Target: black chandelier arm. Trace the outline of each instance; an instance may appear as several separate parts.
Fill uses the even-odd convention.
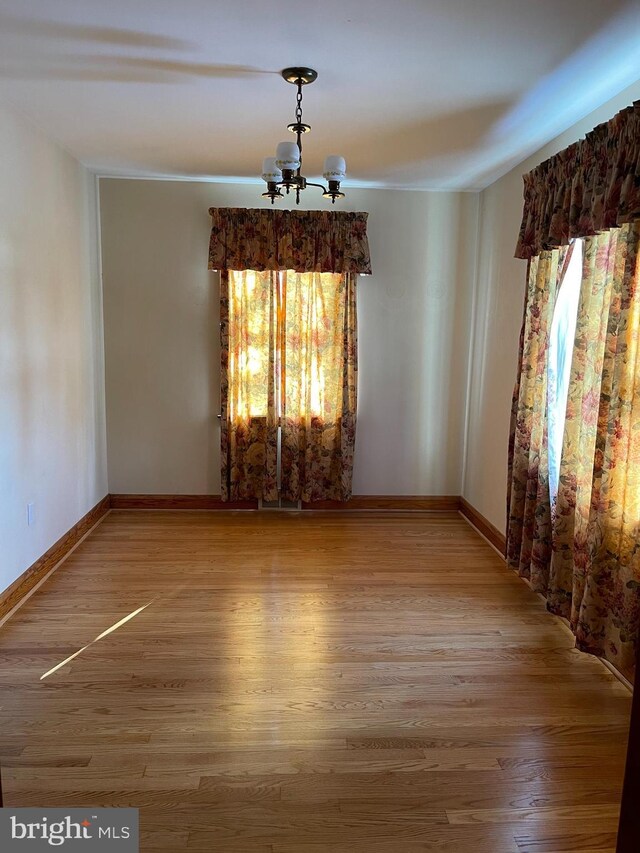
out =
[[[307,186],[314,186],[320,188],[323,192],[323,193],[327,192],[327,189],[323,184],[307,181]]]
[[[293,181],[281,181],[273,182],[275,186],[280,187],[304,189],[309,186],[313,186],[321,189],[325,193],[329,191],[323,184],[312,182],[307,180],[301,175],[295,174]],[[297,186],[298,182],[298,178],[302,179],[302,186]]]
[[[321,189],[326,195],[334,194],[339,197],[343,195],[340,191],[340,181],[330,179],[328,189],[324,184],[308,181],[303,175],[296,173],[289,178],[278,181],[268,183],[268,187],[285,187],[289,192],[289,189],[303,190],[310,185]]]

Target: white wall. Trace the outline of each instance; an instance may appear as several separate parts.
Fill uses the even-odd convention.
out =
[[[191,182],[102,179],[100,184],[105,332],[109,484],[111,493],[219,493],[219,399],[218,276],[206,270],[211,206],[262,207],[259,186]],[[374,275],[359,280],[359,404],[354,487],[355,494],[459,494],[461,487],[471,296],[477,232],[477,194],[350,190],[340,209],[367,211]],[[314,207],[326,204],[309,189],[306,202]]]
[[[107,493],[101,301],[97,256],[97,215],[94,178],[77,162],[6,105],[0,106],[0,590],[8,586]],[[34,502],[35,524],[27,526],[27,502]]]
[[[522,215],[522,176],[547,158],[583,136],[598,124],[611,118],[616,112],[640,98],[640,81],[582,120],[482,192],[480,204],[481,231],[472,355],[472,377],[469,401],[469,433],[463,491],[464,497],[500,530],[505,531],[506,503],[507,451],[511,400],[516,374],[518,341],[522,319],[527,262],[513,257]]]

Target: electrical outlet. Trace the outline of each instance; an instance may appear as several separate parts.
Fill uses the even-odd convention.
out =
[[[33,502],[29,502],[27,505],[27,522],[29,526],[35,524],[35,506]]]

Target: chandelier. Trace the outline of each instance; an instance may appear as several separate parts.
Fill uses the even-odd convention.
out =
[[[324,163],[323,175],[329,187],[309,181],[301,174],[302,162],[302,136],[311,130],[311,126],[302,122],[302,87],[315,81],[318,73],[311,68],[295,67],[282,69],[281,74],[284,80],[297,86],[295,122],[288,125],[288,129],[296,135],[297,142],[285,141],[278,144],[275,157],[266,157],[263,162],[262,178],[267,184],[267,191],[261,195],[271,199],[272,204],[278,199],[283,197],[282,189],[286,189],[286,195],[295,190],[296,204],[300,204],[300,193],[310,185],[322,189],[324,198],[331,198],[333,204],[337,198],[344,198],[344,193],[340,191],[340,183],[346,175],[346,163],[343,157],[335,155],[327,156]]]

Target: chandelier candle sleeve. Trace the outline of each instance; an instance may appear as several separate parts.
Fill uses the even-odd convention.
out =
[[[332,180],[341,181],[346,177],[346,162],[343,157],[335,155],[328,155],[325,160],[323,172],[323,177],[328,181]]]
[[[263,162],[262,179],[266,182],[279,182],[282,178],[282,173],[280,168],[276,164],[276,157],[266,157]]]
[[[317,73],[313,69],[302,67],[291,67],[283,70],[280,75],[289,83],[297,86],[295,121],[286,127],[296,136],[297,142],[280,142],[277,147],[276,156],[264,158],[262,177],[267,185],[267,191],[262,193],[263,197],[269,198],[272,204],[278,199],[283,198],[282,188],[286,189],[286,194],[295,193],[296,204],[300,204],[300,193],[310,186],[314,186],[322,190],[323,197],[331,199],[332,203],[345,195],[340,189],[340,184],[346,175],[346,166],[345,159],[338,155],[328,155],[324,162],[323,176],[328,184],[328,188],[321,184],[310,181],[302,173],[302,136],[310,131],[311,127],[302,121],[302,91],[304,86],[314,82],[317,78]]]
[[[296,170],[300,166],[301,160],[301,153],[298,145],[294,142],[285,141],[278,144],[276,152],[275,165],[281,170]]]

